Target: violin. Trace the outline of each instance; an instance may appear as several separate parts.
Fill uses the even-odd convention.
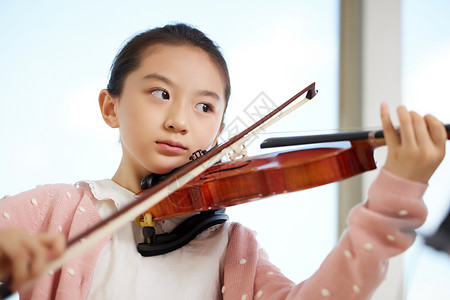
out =
[[[377,168],[373,156],[373,146],[365,140],[353,141],[349,149],[333,148],[319,148],[304,150],[282,151],[245,158],[233,161],[216,164],[206,170],[179,189],[170,194],[160,202],[141,214],[141,220],[148,218],[148,214],[151,214],[151,219],[155,221],[200,211],[213,210],[244,203],[273,195],[306,189],[338,181]],[[142,191],[135,198],[147,198],[147,191]]]
[[[290,151],[286,150],[217,164],[209,168],[193,179],[187,184],[172,193],[160,202],[141,214],[141,220],[147,218],[150,213],[151,219],[155,221],[195,212],[218,209],[240,204],[274,195],[302,190],[342,180],[376,168],[373,152],[378,147],[386,144],[382,130],[374,132],[370,131],[354,132],[320,135],[293,137],[270,138],[262,141],[261,148],[302,145],[307,144],[346,141],[350,141],[350,148],[319,148]],[[144,191],[136,195],[137,199],[148,197]],[[450,139],[450,124],[445,125],[447,132],[447,138]]]
[[[261,124],[269,124],[316,96],[315,83],[312,83],[269,114],[245,130],[222,145],[207,152],[148,190],[144,190],[135,196],[135,201],[116,213],[82,234],[68,241],[66,254],[48,265],[43,274],[61,267],[64,263],[119,228],[137,215],[136,221],[142,226],[148,226],[155,221],[196,212],[215,210],[282,193],[291,192],[339,181],[376,168],[373,153],[374,149],[385,144],[383,131],[343,133],[315,136],[284,138],[274,138],[263,141],[262,148],[336,141],[350,141],[352,147],[344,148],[319,148],[293,151],[285,150],[223,163],[214,164],[228,152],[232,151],[264,129]],[[305,99],[286,111],[282,111],[295,100],[307,92]],[[448,139],[450,139],[450,125],[445,125]],[[0,295],[7,295],[4,291],[0,291]],[[0,290],[4,290],[6,286],[2,285]],[[83,239],[83,243],[78,242]]]

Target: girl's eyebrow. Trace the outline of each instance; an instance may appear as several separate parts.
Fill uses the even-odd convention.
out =
[[[220,98],[218,94],[214,92],[206,90],[200,90],[198,93],[199,95],[204,96],[211,97],[217,100],[218,102],[220,99]]]
[[[144,76],[143,79],[150,79],[157,80],[161,81],[170,86],[176,86],[176,84],[168,78],[162,75],[155,73],[151,73],[151,74]],[[197,95],[211,97],[217,100],[219,100],[221,99],[217,93],[212,91],[206,90],[199,90]]]
[[[161,81],[171,86],[173,86],[176,84],[170,80],[170,79],[166,77],[156,73],[152,73],[152,74],[147,75],[142,78],[145,79],[153,79]]]

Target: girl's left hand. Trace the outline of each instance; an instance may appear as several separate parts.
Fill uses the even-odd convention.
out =
[[[391,121],[387,104],[384,102],[381,106],[381,117],[385,139],[388,147],[388,153],[385,168],[392,173],[411,180],[427,183],[430,178],[445,156],[445,146],[447,135],[444,124],[430,114],[423,117],[414,112],[408,112],[405,106],[399,106],[397,110],[400,124],[400,136],[393,126]]]

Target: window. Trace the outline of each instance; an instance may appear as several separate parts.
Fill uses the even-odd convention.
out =
[[[423,115],[429,113],[433,114],[446,124],[450,123],[450,102],[448,98],[448,78],[450,78],[450,42],[448,12],[450,12],[450,2],[439,0],[426,3],[422,1],[409,0],[402,3],[403,7],[403,92],[404,102],[408,107]],[[446,215],[450,207],[450,190],[448,182],[450,171],[449,155],[445,159],[431,179],[429,187],[423,199],[428,207],[429,213],[427,221],[418,231],[418,238],[413,247],[407,252],[405,266],[406,291],[408,300],[429,299],[446,299],[450,297],[450,292],[448,288],[448,278],[450,278],[450,258],[446,253],[437,251],[424,244],[424,238],[431,235],[435,232]]]
[[[243,1],[230,1],[211,4],[205,1],[179,1],[155,5],[148,1],[139,1],[105,6],[105,2],[58,3],[28,3],[26,8],[19,3],[4,2],[0,4],[0,37],[2,44],[0,51],[0,124],[4,148],[0,146],[0,193],[15,194],[40,184],[62,182],[73,183],[83,179],[97,179],[110,178],[114,173],[122,156],[117,131],[110,130],[101,119],[97,102],[98,92],[106,86],[110,65],[123,40],[139,31],[177,21],[192,24],[206,33],[221,46],[229,65],[232,83],[232,97],[226,121],[230,123],[238,116],[249,126],[251,121],[241,112],[262,94],[275,103],[280,104],[312,82],[316,82],[319,93],[314,100],[274,126],[270,131],[286,134],[303,134],[318,130],[331,130],[337,127],[338,99],[339,1],[320,0],[316,1],[260,1],[257,6]],[[229,209],[230,217],[259,232],[259,241],[282,271],[294,281],[300,281],[315,271],[336,241],[336,185],[332,184],[321,188],[280,196]]]

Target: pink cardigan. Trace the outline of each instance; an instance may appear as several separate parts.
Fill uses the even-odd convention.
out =
[[[276,267],[270,263],[264,250],[260,249],[252,231],[236,223],[232,224],[224,270],[223,299],[368,299],[385,276],[389,259],[407,249],[415,239],[415,229],[425,222],[427,211],[421,198],[428,185],[400,178],[382,169],[376,180],[370,188],[368,201],[355,207],[350,214],[348,220],[349,226],[334,249],[328,256],[315,274],[300,284],[296,285],[282,275]],[[22,227],[30,231],[63,232],[70,239],[101,220],[94,203],[94,198],[90,190],[78,188],[72,185],[57,184],[41,186],[15,196],[3,198],[0,202],[0,228],[15,227]],[[110,235],[88,251],[64,265],[62,269],[39,280],[32,290],[21,292],[21,299],[83,299],[87,297],[95,265],[100,252]]]

